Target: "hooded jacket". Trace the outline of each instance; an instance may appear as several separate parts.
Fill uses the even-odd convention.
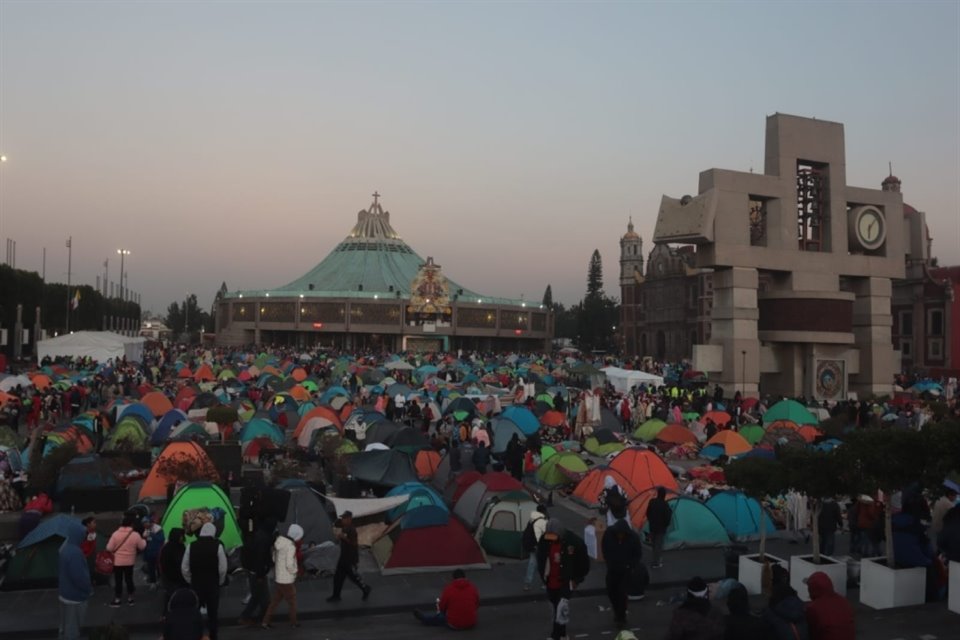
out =
[[[479,605],[479,595],[475,586],[466,578],[456,578],[449,583],[442,592],[438,606],[440,612],[445,613],[447,625],[455,629],[469,629],[476,625]]]
[[[577,535],[565,530],[553,532],[557,535],[561,545],[560,554],[560,579],[565,583],[571,582],[578,584],[584,580],[590,569],[590,559],[584,542]],[[546,534],[538,540],[537,553],[538,572],[546,585],[548,581],[548,574],[550,550],[553,543]]]
[[[626,573],[632,571],[640,563],[642,555],[642,545],[638,534],[633,531],[625,519],[619,519],[604,532],[601,542],[603,555],[607,565],[608,572],[615,573]]]
[[[847,599],[835,592],[830,578],[824,572],[815,572],[808,579],[807,584],[811,601],[806,607],[806,616],[809,628],[810,640],[855,640],[855,628],[853,608]]]
[[[674,611],[665,640],[722,640],[724,636],[724,626],[720,615],[711,607],[709,599],[692,597],[688,595],[687,600]]]
[[[163,624],[163,640],[201,640],[204,631],[203,622],[199,608],[198,598],[194,591],[188,588],[181,588],[174,592],[171,597]]]
[[[749,605],[749,599],[745,586],[738,584],[730,590],[727,600],[727,606],[729,613],[725,620],[724,640],[767,640],[770,636],[770,628],[762,619],[752,614]]]
[[[183,529],[175,528],[171,530],[170,538],[164,545],[160,552],[160,574],[165,584],[172,588],[187,586],[187,583],[182,574],[181,565],[186,548],[182,541]]]
[[[80,546],[86,534],[85,528],[77,522],[75,526],[70,526],[65,539],[59,550],[58,559],[58,594],[61,599],[72,602],[85,602],[93,593],[89,566]]]
[[[303,536],[301,528],[299,536],[295,536],[296,532],[288,530],[287,535],[278,536],[273,545],[273,559],[275,571],[275,580],[277,584],[293,584],[296,580],[298,569],[296,554],[296,542]],[[291,525],[291,530],[297,525]]]
[[[531,513],[530,520],[532,524],[533,532],[535,539],[538,543],[546,531],[547,521],[547,517],[541,512],[535,510]]]
[[[125,526],[120,526],[112,535],[108,541],[106,546],[106,550],[114,554],[114,566],[119,567],[134,566],[138,551],[143,551],[146,546],[146,542],[136,530],[131,527]]]
[[[892,516],[893,547],[896,566],[905,568],[930,566],[934,559],[934,553],[929,541],[925,528],[919,518],[911,514],[902,512]]]

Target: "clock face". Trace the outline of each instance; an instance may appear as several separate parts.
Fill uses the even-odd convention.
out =
[[[878,249],[883,245],[886,235],[885,220],[881,211],[872,206],[865,206],[855,211],[852,221],[853,231],[856,237],[856,241],[862,249],[870,251]]]
[[[872,211],[867,211],[860,217],[858,227],[860,236],[866,243],[874,243],[879,238],[882,227],[882,223],[876,213]]]

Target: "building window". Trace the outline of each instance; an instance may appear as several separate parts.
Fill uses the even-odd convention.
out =
[[[900,344],[901,357],[908,359],[912,358],[912,340],[902,340]]]
[[[760,197],[751,195],[749,198],[749,217],[750,239],[751,245],[756,246],[766,246],[767,214],[767,208],[766,201]]]
[[[943,338],[932,338],[928,340],[928,358],[931,360],[943,360]]]
[[[489,329],[496,328],[496,314],[493,310],[480,308],[458,308],[457,313],[457,325],[461,327],[470,328],[485,328]]]
[[[813,163],[800,160],[797,164],[796,182],[797,190],[797,216],[799,248],[803,251],[825,251],[825,244],[824,229],[826,225],[826,215],[828,198],[827,193],[827,165]]]
[[[912,311],[899,311],[899,335],[912,336],[913,334],[913,316]]]
[[[233,305],[232,321],[251,322],[255,321],[255,307],[250,303],[238,303]]]
[[[944,335],[944,318],[942,309],[930,309],[928,312],[928,321],[927,332],[929,336],[939,337]]]
[[[542,313],[533,313],[532,318],[531,327],[533,331],[546,331],[546,321],[547,315]]]

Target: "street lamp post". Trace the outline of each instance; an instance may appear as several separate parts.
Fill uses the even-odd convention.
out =
[[[120,275],[120,296],[121,300],[125,300],[124,291],[124,259],[126,255],[130,255],[132,253],[128,250],[124,249],[117,249],[117,253],[121,256]]]

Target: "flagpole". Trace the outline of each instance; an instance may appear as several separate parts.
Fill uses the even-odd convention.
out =
[[[72,301],[70,293],[71,286],[72,254],[72,235],[66,242],[66,246],[68,249],[68,271],[67,294],[66,321],[65,325],[66,325],[65,333],[69,334],[70,330],[70,321],[71,303]]]

